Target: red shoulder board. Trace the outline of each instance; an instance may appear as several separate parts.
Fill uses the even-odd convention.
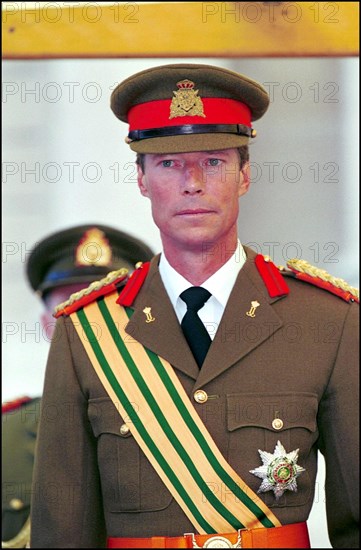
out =
[[[355,302],[359,303],[359,292],[357,288],[351,286],[345,281],[343,279],[334,277],[324,270],[316,267],[304,260],[298,259],[291,259],[287,262],[287,266],[291,271],[292,275],[297,279],[310,283],[334,294],[348,302]]]
[[[269,294],[272,298],[286,295],[289,293],[289,289],[284,279],[276,265],[271,261],[269,257],[258,254],[255,259],[255,264],[264,282]]]
[[[20,408],[25,404],[32,400],[32,398],[27,396],[23,396],[21,397],[16,399],[2,404],[2,414],[11,412]]]
[[[116,303],[123,306],[131,306],[141,287],[148,273],[150,265],[150,261],[142,264],[139,268],[135,270],[129,278],[125,286],[120,293]]]
[[[93,282],[86,288],[71,295],[67,301],[60,304],[56,307],[53,316],[57,318],[63,315],[68,316],[83,307],[94,301],[98,298],[107,295],[116,290],[118,284],[127,279],[128,270],[124,268],[111,272],[104,278],[98,281]]]

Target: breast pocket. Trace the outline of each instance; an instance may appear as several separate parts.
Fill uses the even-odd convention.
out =
[[[259,451],[265,451],[273,455],[279,440],[287,454],[298,449],[297,464],[305,469],[296,479],[297,491],[286,490],[281,498],[276,500],[273,490],[261,494],[268,506],[298,506],[304,504],[313,498],[314,482],[317,470],[317,448],[315,444],[318,438],[317,421],[318,400],[316,394],[306,393],[259,394],[247,393],[239,393],[227,395],[227,426],[229,434],[228,447],[228,460],[232,467],[240,473],[246,483],[257,493],[263,480],[250,473],[251,470],[263,465]]]
[[[94,434],[98,441],[98,465],[100,473],[104,503],[107,510],[111,512],[124,512],[155,511],[168,508],[173,498],[138,445],[113,402],[108,398],[90,399],[88,406],[88,415]]]

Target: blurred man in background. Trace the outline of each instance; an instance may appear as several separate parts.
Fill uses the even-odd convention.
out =
[[[67,299],[70,295],[79,291],[93,282],[103,278],[110,272],[125,268],[132,272],[138,262],[148,261],[154,253],[146,244],[126,233],[111,227],[97,224],[88,224],[73,227],[54,233],[36,244],[29,257],[26,269],[27,278],[31,287],[40,297],[44,305],[44,309],[41,319],[44,337],[50,341],[54,333],[55,321],[52,316],[54,307]],[[22,396],[2,405],[2,449],[3,453],[2,474],[3,486],[2,505],[2,548],[25,548],[30,539],[30,509],[31,487],[35,445],[40,414],[41,397]]]

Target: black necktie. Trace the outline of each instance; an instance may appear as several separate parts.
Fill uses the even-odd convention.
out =
[[[202,308],[211,295],[207,290],[201,287],[190,287],[190,288],[181,293],[180,298],[187,304],[187,310],[182,320],[181,325],[186,339],[198,364],[201,368],[211,342],[211,339],[203,323],[197,314],[198,310]]]

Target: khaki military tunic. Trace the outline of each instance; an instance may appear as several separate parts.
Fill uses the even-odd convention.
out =
[[[3,412],[2,417],[2,547],[9,548],[25,548],[30,540],[30,504],[32,489],[32,480],[35,448],[38,425],[40,417],[40,398],[24,398],[14,402],[7,412]]]
[[[326,457],[326,501],[330,539],[334,547],[358,547],[358,320],[358,307],[322,289],[291,278],[286,279],[290,292],[285,296],[271,299],[254,263],[254,252],[247,250],[248,259],[239,274],[217,332],[201,370],[194,360],[159,275],[157,258],[153,259],[149,273],[133,304],[134,313],[126,331],[135,339],[170,362],[199,415],[225,458],[252,490],[257,492],[263,481],[249,471],[262,465],[259,450],[273,453],[278,440],[288,453],[299,448],[298,464],[306,470],[297,477],[297,491],[286,491],[277,501],[272,490],[259,494],[282,524],[307,521],[314,497],[318,449]],[[178,536],[195,529],[158,476],[129,431],[122,429],[123,422],[97,376],[70,319],[65,317],[59,320],[50,351],[45,380],[32,501],[32,546],[58,548],[105,547],[107,537]],[[255,299],[259,304],[254,318],[246,315]],[[150,307],[155,321],[147,324],[144,307]],[[209,398],[197,403],[196,391],[202,389]],[[101,326],[98,339],[101,346]]]

